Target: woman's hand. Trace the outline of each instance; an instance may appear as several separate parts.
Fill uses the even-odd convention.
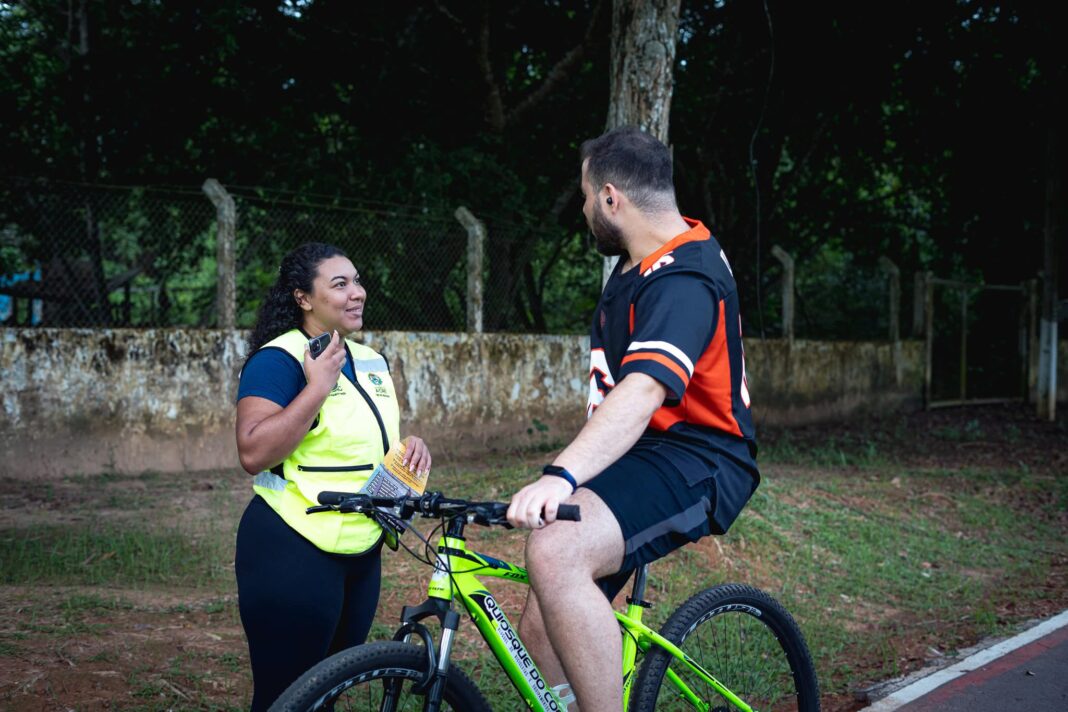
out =
[[[431,470],[431,456],[428,447],[422,439],[416,436],[410,436],[405,439],[406,450],[403,464],[413,471],[423,476]]]
[[[346,352],[336,329],[328,345],[317,358],[312,358],[307,345],[305,345],[305,355],[303,366],[309,387],[324,400],[337,383],[343,366],[346,360]]]

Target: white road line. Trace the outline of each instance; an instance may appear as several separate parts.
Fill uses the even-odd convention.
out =
[[[951,666],[938,671],[907,686],[864,708],[860,712],[890,712],[965,674],[981,667],[1009,653],[1068,625],[1068,609],[1018,635],[987,648]]]

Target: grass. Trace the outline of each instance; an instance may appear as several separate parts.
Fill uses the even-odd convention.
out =
[[[644,619],[655,628],[693,592],[732,580],[765,588],[791,611],[809,640],[824,691],[845,709],[857,687],[919,667],[929,647],[948,653],[1068,602],[1064,573],[1068,557],[1068,476],[1034,467],[910,463],[899,455],[904,434],[891,428],[862,435],[840,432],[818,440],[781,435],[760,451],[765,481],[728,535],[704,540],[653,565],[647,593],[654,605]],[[86,476],[32,487],[36,502],[26,509],[29,525],[15,522],[0,533],[0,583],[25,599],[4,609],[9,622],[0,631],[0,654],[32,661],[31,669],[55,667],[53,682],[42,682],[32,694],[50,696],[57,706],[77,704],[48,690],[73,689],[67,663],[55,663],[49,652],[61,646],[72,664],[119,671],[123,708],[150,710],[173,708],[238,709],[248,701],[248,664],[237,611],[232,570],[234,534],[248,483],[238,475],[222,472],[209,487],[187,490],[190,480],[147,473],[141,476]],[[453,496],[503,500],[532,477],[529,454],[483,456],[473,468],[436,467],[430,486]],[[402,605],[422,603],[430,570],[402,552],[386,554],[382,598],[370,639],[390,639]],[[463,620],[453,656],[499,710],[516,709],[513,690],[470,623]],[[470,527],[469,548],[521,564],[524,538],[518,533]],[[943,424],[937,433],[949,452],[973,452],[974,444],[992,436],[988,425]],[[107,636],[108,627],[125,623],[134,631],[162,629],[180,620],[187,621],[185,644],[176,648],[163,632],[149,642]],[[525,590],[513,582],[486,580],[515,625]],[[63,513],[66,523],[40,516],[38,505]],[[1027,441],[1019,427],[1005,439]]]
[[[220,561],[225,555],[222,541],[192,540],[187,533],[177,529],[154,529],[147,525],[85,524],[78,526],[50,526],[32,530],[20,529],[0,531],[0,584],[64,584],[97,585],[105,584],[130,585],[163,584],[187,586],[209,585],[219,580],[223,571]]]
[[[793,613],[806,635],[826,691],[849,696],[858,678],[875,680],[902,674],[901,642],[916,637],[945,653],[952,652],[957,641],[1002,632],[1012,623],[999,610],[1041,597],[1053,556],[1068,556],[1063,520],[1058,518],[1068,495],[1068,480],[1062,477],[1025,477],[1020,471],[919,471],[890,466],[874,447],[846,449],[832,443],[798,458],[811,469],[777,477],[777,467],[767,467],[764,483],[730,533],[713,544],[690,547],[653,565],[648,593],[655,605],[646,618],[655,627],[691,594],[705,587],[730,581],[749,583],[768,590]],[[456,658],[484,686],[492,704],[508,710],[514,693],[469,625]],[[519,486],[530,474],[525,468],[500,468],[493,477],[452,473],[433,484],[459,494],[488,489],[502,494]],[[522,561],[514,545],[510,557],[501,554],[502,535],[473,532],[470,547],[503,558]],[[408,603],[420,602],[422,593],[414,589]],[[493,580],[491,589],[507,588]],[[383,638],[388,625],[375,631]],[[711,550],[722,552],[710,560]]]

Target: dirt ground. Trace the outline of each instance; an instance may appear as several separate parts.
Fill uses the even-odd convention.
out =
[[[762,444],[775,453],[774,472],[781,477],[797,469],[804,470],[839,455],[845,462],[891,456],[895,466],[918,471],[961,470],[1021,471],[1061,478],[1068,477],[1068,413],[1061,407],[1057,423],[1036,420],[1032,406],[994,405],[980,407],[938,409],[931,411],[857,417],[844,422],[795,427],[759,429]],[[902,619],[893,611],[900,634],[893,642],[893,650],[869,660],[856,660],[853,667],[856,682],[851,691],[823,697],[823,709],[832,712],[853,712],[871,704],[868,695],[886,683],[865,673],[880,669],[887,656],[895,656],[902,675],[943,665],[942,650],[962,650],[985,644],[983,635],[965,615],[952,629],[931,630],[918,621]],[[1068,556],[1052,554],[1047,578],[1037,596],[1012,598],[996,607],[992,614],[1001,622],[1026,624],[1068,610]],[[1028,507],[1038,505],[1038,501],[1011,502],[1014,511],[1028,517]],[[1068,535],[1068,508],[1062,508],[1058,515],[1060,529]]]
[[[75,586],[15,584],[0,574],[0,710],[245,709],[251,693],[247,655],[231,579],[222,574],[216,580],[180,585]],[[1015,468],[1068,477],[1068,420],[1043,424],[1022,407],[986,407],[857,419],[845,423],[785,429],[764,429],[761,440],[773,459],[766,466],[784,477],[807,460],[837,453],[845,462],[872,452],[893,452],[895,462],[922,468]],[[123,498],[164,490],[175,507],[160,509],[195,531],[198,522],[211,517],[237,517],[248,497],[247,481],[236,473],[214,472],[145,479],[87,480],[74,478],[53,484],[46,492],[36,484],[9,480],[0,482],[0,546],[12,546],[41,527],[129,520],[145,514]],[[1068,560],[1055,560],[1043,595],[1020,604],[1020,609],[998,611],[1007,620],[1020,621],[1049,615],[1068,607]],[[905,626],[901,641],[890,654],[900,657],[903,672],[920,668],[931,659],[931,631]],[[379,621],[393,622],[402,602],[412,601],[407,565],[398,563],[384,590]],[[826,697],[824,709],[842,712],[862,706],[850,692]],[[517,544],[496,541],[500,555],[521,557]],[[978,643],[964,626],[957,633],[959,648]],[[856,660],[858,679],[883,661]],[[516,457],[540,463],[544,453]],[[89,559],[75,565],[93,566]]]

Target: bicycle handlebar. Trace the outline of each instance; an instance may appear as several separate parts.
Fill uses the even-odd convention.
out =
[[[324,511],[334,511],[367,513],[374,509],[391,509],[397,511],[400,518],[406,520],[417,514],[424,518],[451,517],[466,517],[470,522],[488,526],[496,525],[511,528],[506,518],[508,504],[497,502],[483,502],[446,498],[439,492],[429,492],[419,496],[385,497],[343,492],[325,491],[318,495],[319,506],[313,506],[306,510],[308,514]],[[557,520],[581,521],[580,506],[562,504],[558,506]]]

